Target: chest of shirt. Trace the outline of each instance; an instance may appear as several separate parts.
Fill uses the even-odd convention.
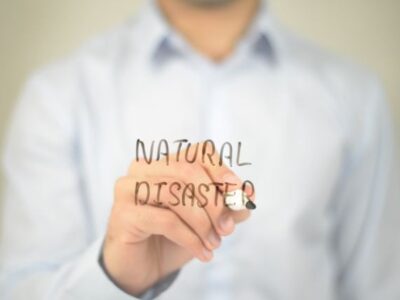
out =
[[[327,208],[339,174],[342,160],[343,140],[340,128],[325,102],[331,101],[328,94],[318,87],[303,86],[261,69],[253,69],[246,72],[213,76],[177,66],[166,71],[154,73],[150,71],[131,77],[132,84],[123,82],[117,86],[97,86],[91,94],[96,117],[87,121],[87,135],[93,138],[81,140],[86,155],[85,166],[86,176],[90,177],[89,196],[96,201],[96,219],[100,231],[104,228],[112,201],[114,181],[124,175],[135,154],[136,139],[140,139],[148,143],[154,140],[166,139],[172,141],[184,138],[194,142],[212,138],[220,146],[225,140],[233,143],[242,142],[242,159],[252,162],[250,166],[232,167],[242,178],[253,181],[256,189],[258,208],[254,218],[264,229],[257,232],[255,238],[285,235],[291,227],[304,227],[303,235],[323,240],[327,238],[329,221],[326,217]],[[311,224],[327,224],[316,227]]]
[[[267,279],[262,276],[251,284],[263,285],[266,280],[271,283],[283,276],[294,276],[314,278],[314,272],[321,269],[321,262],[327,265],[323,268],[330,273],[329,243],[332,221],[329,216],[329,207],[342,165],[344,141],[342,131],[328,104],[333,102],[330,96],[319,85],[297,83],[280,76],[258,71],[236,73],[221,79],[205,77],[186,69],[173,72],[171,68],[168,72],[141,74],[131,77],[131,83],[116,87],[106,82],[102,85],[96,84],[90,93],[91,111],[82,117],[81,143],[84,178],[97,235],[103,234],[113,201],[114,184],[117,178],[125,175],[130,164],[134,158],[137,138],[143,140],[147,145],[154,140],[166,139],[171,142],[180,139],[187,139],[193,142],[211,139],[218,145],[226,141],[233,143],[242,142],[241,160],[251,162],[250,166],[233,166],[233,170],[242,178],[253,182],[256,192],[257,209],[248,221],[238,226],[234,235],[225,241],[226,247],[217,251],[214,265],[217,269],[231,266],[228,277],[223,282],[243,281],[242,270],[269,270],[276,275]],[[202,266],[195,265],[191,268],[185,268],[188,278],[193,274],[193,288],[199,288],[194,283],[200,274],[208,274],[209,270]],[[301,273],[297,274],[294,267],[301,260],[308,268],[299,268]]]

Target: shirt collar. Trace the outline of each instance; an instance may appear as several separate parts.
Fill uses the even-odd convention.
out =
[[[141,30],[144,31],[144,37],[141,42],[143,49],[150,60],[154,62],[160,62],[179,54],[179,50],[182,50],[183,44],[175,30],[171,27],[161,11],[156,0],[149,0],[145,2],[140,15],[141,25]],[[268,59],[273,57],[273,48],[272,41],[269,36],[270,22],[270,17],[267,5],[266,0],[261,0],[259,9],[247,33],[242,39],[240,43],[244,43],[248,47],[256,54]]]
[[[241,42],[247,44],[251,51],[265,58],[272,59],[274,55],[273,51],[274,49],[273,41],[271,38],[271,14],[270,16],[268,5],[266,0],[261,0],[259,9],[250,26],[247,32],[243,38]]]

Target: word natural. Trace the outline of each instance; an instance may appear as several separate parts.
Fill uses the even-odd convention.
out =
[[[207,140],[202,143],[191,144],[187,139],[176,140],[171,145],[164,139],[160,140],[156,146],[154,141],[151,142],[150,149],[146,149],[145,143],[139,139],[136,141],[136,159],[138,162],[141,156],[150,165],[153,161],[153,157],[155,153],[155,160],[158,161],[165,157],[166,164],[169,165],[171,157],[170,152],[171,148],[173,148],[174,158],[178,163],[182,158],[188,163],[194,163],[200,159],[202,163],[209,163],[213,166],[217,165],[222,166],[224,158],[232,168],[235,163],[238,166],[252,165],[248,162],[241,162],[241,152],[242,142],[237,143],[236,151],[231,143],[227,142],[223,143],[218,153],[215,144],[212,140]]]

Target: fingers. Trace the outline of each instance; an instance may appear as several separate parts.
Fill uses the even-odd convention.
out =
[[[209,218],[209,217],[204,209],[198,205],[198,200],[195,196],[194,188],[187,191],[185,191],[185,184],[163,177],[152,178],[145,181],[137,181],[134,177],[121,179],[121,185],[126,185],[122,188],[125,190],[124,197],[130,197],[132,202],[139,206],[139,204],[157,206],[170,209],[182,219],[202,241],[205,246],[210,250],[216,249],[220,246],[221,240],[219,236],[215,231]],[[171,200],[170,187],[179,184],[179,191],[175,191],[175,193],[180,193],[179,199],[183,199],[182,193],[187,194],[187,199],[185,199],[185,203],[181,203],[181,201],[175,202],[176,199]]]
[[[213,182],[213,180],[205,170],[202,165],[197,162],[192,164],[176,164],[174,167],[174,177],[188,185],[192,185],[196,191],[193,196],[195,203],[200,205],[188,205],[182,202],[182,205],[169,207],[178,213],[195,231],[199,233],[205,244],[213,249],[219,246],[219,236],[225,236],[230,234],[234,231],[235,225],[235,219],[243,219],[247,218],[248,212],[240,212],[238,216],[234,217],[231,212],[226,206],[224,202],[224,197],[221,191],[223,183],[217,182]],[[205,225],[205,217],[208,217],[214,229],[215,233]],[[189,193],[181,190],[183,197]],[[168,200],[168,194],[163,198]]]
[[[218,248],[220,246],[221,240],[219,236],[214,229],[213,225],[206,211],[199,203],[199,199],[196,195],[196,186],[197,181],[202,182],[208,182],[206,181],[198,181],[202,179],[196,179],[192,177],[188,180],[193,180],[193,182],[186,184],[181,181],[179,186],[176,181],[172,182],[171,180],[165,179],[166,184],[170,186],[174,183],[177,190],[175,192],[181,200],[181,203],[169,201],[167,200],[171,198],[170,189],[163,189],[161,192],[157,191],[159,199],[163,199],[162,201],[163,205],[175,212],[201,239],[206,247],[211,250]],[[202,180],[208,180],[207,177]]]
[[[186,205],[169,206],[169,208],[182,218],[183,221],[195,232],[196,232],[203,242],[206,247],[211,250],[218,248],[220,246],[221,240],[219,236],[216,232],[209,217],[204,209],[196,204],[195,205],[191,205],[187,203]]]
[[[229,209],[225,206],[223,194],[221,191],[221,185],[214,181],[200,164],[197,163],[190,166],[190,171],[186,165],[180,173],[184,181],[191,182],[196,186],[200,186],[203,184],[204,187],[202,194],[198,193],[198,200],[206,214],[207,214],[216,232],[221,236],[225,236],[230,234],[234,231],[235,225],[234,219],[231,214]],[[205,183],[208,186],[204,186]]]
[[[173,211],[166,209],[147,205],[143,206],[135,206],[135,207],[132,211],[132,225],[139,229],[141,231],[150,235],[161,235],[189,251],[192,255],[205,262],[211,260],[214,253],[205,247],[200,239],[191,229],[188,225],[183,222]]]
[[[222,185],[217,185],[220,192],[221,199],[221,203],[225,204],[225,194],[229,192],[241,189],[243,190],[250,200],[255,201],[255,196],[254,187],[251,182],[243,182],[233,171],[220,161],[220,155],[212,149],[206,148],[212,146],[209,144],[203,143],[203,152],[207,152],[209,159],[201,161],[201,165],[211,180],[216,183],[222,183]],[[227,208],[223,205],[223,209],[217,209],[213,206],[207,207],[205,208],[213,220],[218,220],[214,223],[217,229],[219,228],[218,232],[222,235],[225,233],[229,234],[233,229],[234,224],[240,223],[250,217],[250,213],[248,210],[238,211],[234,212]]]
[[[154,204],[161,201],[163,206],[168,207],[176,212],[200,237],[209,249],[214,249],[218,247],[220,243],[220,236],[225,236],[230,234],[234,231],[235,223],[248,218],[250,213],[247,211],[234,212],[227,208],[224,202],[224,194],[231,190],[236,190],[241,184],[239,177],[234,174],[231,170],[224,165],[221,167],[210,166],[209,164],[203,165],[198,162],[192,164],[182,163],[176,163],[168,167],[157,165],[147,166],[147,169],[152,169],[146,174],[158,174],[158,177],[152,176],[148,176],[143,184],[148,186],[141,186],[139,193],[139,198],[146,203]],[[169,187],[164,187],[160,185],[156,188],[157,183],[170,186],[173,180],[187,184],[178,184],[173,188],[181,190],[175,192],[174,196],[178,195],[179,199],[175,201],[168,191]],[[138,195],[133,191],[135,202],[137,202]],[[149,203],[149,194],[153,195]],[[207,224],[211,222],[212,228]],[[132,187],[136,184],[132,182]],[[226,180],[226,186],[224,189],[225,181]],[[196,188],[196,192],[192,191]],[[156,200],[154,195],[157,195]]]
[[[204,249],[212,250],[218,247],[221,241],[220,236],[231,234],[234,230],[235,224],[244,221],[251,215],[247,210],[234,212],[227,207],[224,202],[224,195],[232,191],[243,189],[250,199],[254,200],[254,189],[249,185],[244,185],[241,179],[229,168],[220,162],[218,152],[208,153],[209,160],[196,160],[192,163],[178,162],[171,161],[169,165],[161,161],[156,161],[151,164],[145,164],[140,161],[133,163],[130,169],[131,178],[121,182],[121,188],[116,191],[118,198],[129,199],[142,209],[151,205],[156,205],[155,209],[161,210],[163,215],[172,214],[180,221],[173,224],[183,224],[185,228],[190,230],[191,234],[196,236]],[[139,178],[135,178],[135,174],[140,175],[143,186],[136,189]],[[171,184],[175,184],[175,192],[171,194]],[[170,233],[163,232],[162,234],[169,238]]]
[[[222,193],[225,199],[225,194],[238,190],[242,190],[247,197],[250,201],[255,201],[255,191],[253,183],[250,181],[243,181],[229,168],[223,163],[222,159],[219,154],[214,151],[210,152],[213,153],[208,155],[210,159],[208,160],[202,160],[202,165],[213,181],[218,182],[223,182],[223,189],[220,188],[221,193]],[[243,211],[239,213],[242,214],[239,218],[247,218],[249,212]],[[203,153],[211,151],[204,148],[210,145],[206,141],[203,145]],[[218,161],[218,164],[213,163],[214,161]]]

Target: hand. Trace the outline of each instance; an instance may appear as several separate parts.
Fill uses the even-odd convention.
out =
[[[251,215],[249,211],[233,212],[224,205],[223,196],[225,192],[241,188],[242,181],[227,167],[199,161],[190,164],[185,161],[178,163],[173,155],[168,166],[165,160],[156,161],[149,165],[144,161],[133,162],[126,177],[120,178],[115,185],[115,196],[103,250],[103,257],[104,265],[109,275],[118,286],[126,292],[132,295],[138,295],[149,288],[165,276],[179,269],[192,259],[197,258],[205,263],[213,258],[213,250],[219,247],[221,242],[221,237],[231,234],[234,230],[235,224],[245,220]],[[176,188],[173,194],[182,196],[185,184],[192,183],[195,188],[212,182],[227,183],[226,190],[217,185],[214,194],[211,188],[206,194],[203,189],[202,197],[199,193],[192,194],[194,202],[189,201],[177,203],[177,197],[173,198],[171,191],[167,186]],[[149,195],[146,189],[137,189],[137,184],[141,182],[149,182]],[[157,183],[163,182],[162,189]]]

